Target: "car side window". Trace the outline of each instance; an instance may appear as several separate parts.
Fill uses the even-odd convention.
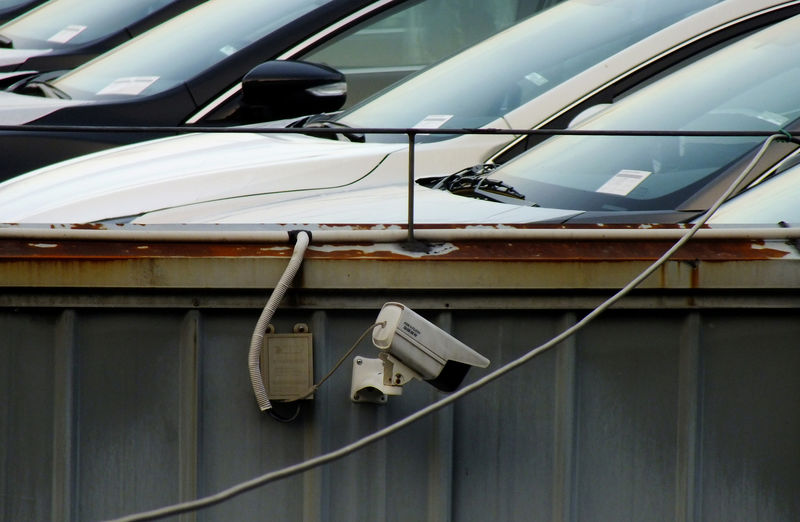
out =
[[[348,80],[348,98],[347,107],[414,72],[434,62],[451,55],[508,27],[533,12],[557,3],[559,0],[429,0],[398,7],[338,36],[320,47],[297,58],[307,61],[326,64],[343,72]]]
[[[341,33],[316,48],[294,57],[295,59],[328,65],[344,73],[348,84],[347,108],[410,74],[482,40],[541,10],[561,2],[563,0],[424,0],[419,2],[407,2],[368,19]],[[205,122],[224,122],[237,112],[234,107],[239,103],[239,97],[233,97],[204,118]]]

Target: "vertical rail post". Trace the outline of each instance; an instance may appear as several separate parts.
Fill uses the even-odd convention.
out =
[[[425,243],[416,239],[414,233],[414,198],[415,176],[415,138],[418,132],[414,129],[405,129],[408,136],[409,153],[408,151],[408,217],[408,233],[404,248],[410,251],[417,252],[429,252],[429,246]]]
[[[408,235],[407,242],[412,245],[415,241],[414,232],[414,190],[415,168],[415,140],[416,132],[412,129],[407,130],[409,148],[408,157]]]

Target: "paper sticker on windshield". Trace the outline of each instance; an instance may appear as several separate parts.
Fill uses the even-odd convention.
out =
[[[533,72],[525,76],[525,80],[526,79],[531,82],[537,86],[542,86],[547,83],[548,83],[548,79],[542,75],[535,72]]]
[[[88,26],[80,25],[69,25],[46,40],[55,43],[59,43],[63,44],[68,42],[74,38],[79,34],[85,30]]]
[[[609,180],[596,190],[596,192],[624,196],[628,195],[631,192],[643,181],[653,173],[649,171],[633,170],[623,169],[616,174]]]
[[[117,79],[96,93],[98,95],[138,95],[160,78],[157,76],[144,76],[140,77],[126,77]]]
[[[773,124],[779,127],[783,126],[790,121],[790,119],[780,114],[769,111],[762,111],[756,116],[760,119]]]
[[[237,52],[238,49],[231,45],[226,45],[221,48],[220,47],[220,52],[226,55],[226,56],[230,56]]]
[[[454,116],[452,115],[429,115],[417,124],[413,126],[413,128],[426,129],[438,129]]]

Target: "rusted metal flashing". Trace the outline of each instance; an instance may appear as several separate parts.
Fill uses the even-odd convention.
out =
[[[667,240],[596,241],[542,240],[467,241],[431,243],[430,253],[407,251],[401,243],[363,243],[327,245],[313,244],[305,256],[310,259],[354,260],[359,259],[413,260],[520,261],[611,261],[654,260],[671,246],[672,242]],[[66,260],[70,259],[97,260],[161,258],[282,258],[290,256],[292,250],[289,245],[256,243],[198,242],[91,241],[71,240],[41,241],[13,238],[0,240],[0,260],[29,260],[33,259]],[[673,258],[680,261],[695,260],[714,261],[779,259],[791,254],[791,249],[784,248],[785,242],[744,239],[695,239],[682,248]]]
[[[670,241],[459,241],[434,245],[431,254],[405,251],[399,243],[379,243],[312,245],[294,287],[309,289],[487,289],[600,289],[620,287],[670,247]],[[55,241],[42,242],[19,239],[0,240],[0,287],[194,288],[269,288],[279,277],[291,253],[290,245],[243,243],[195,242]],[[800,288],[800,256],[793,247],[782,241],[743,240],[695,240],[686,245],[670,261],[643,284],[643,288],[683,289],[690,288]]]

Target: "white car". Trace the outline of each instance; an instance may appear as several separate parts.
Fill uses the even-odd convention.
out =
[[[800,206],[798,202],[800,195],[800,166],[794,166],[781,173],[774,175],[755,185],[725,203],[710,219],[709,223],[713,225],[738,225],[745,224],[765,226],[800,226]]]
[[[365,127],[438,128],[482,127],[512,129],[562,126],[587,107],[608,101],[678,62],[769,23],[798,12],[799,1],[727,0],[698,11],[710,3],[687,0],[672,2],[632,0],[610,0],[602,3],[571,0],[541,13],[329,120],[314,118],[305,125]],[[340,141],[302,135],[236,134],[200,134],[165,139],[100,153],[35,171],[0,185],[0,222],[91,222],[115,220],[141,222],[293,221],[285,216],[257,218],[251,203],[263,197],[263,203],[313,201],[321,195],[334,198],[400,183],[406,179],[408,154],[405,134],[356,136],[344,130]],[[527,140],[501,135],[433,135],[419,135],[415,163],[418,176],[443,175],[475,164],[504,161],[529,145]],[[651,18],[680,18],[677,10],[690,16],[658,32]],[[364,212],[362,221],[379,222],[384,220]],[[634,46],[631,36],[643,38]]]
[[[657,135],[563,135],[550,138],[503,165],[481,165],[452,174],[418,179],[414,185],[414,222],[430,224],[455,223],[688,223],[704,212],[742,175],[746,174],[740,187],[711,220],[711,224],[776,224],[782,221],[798,223],[798,183],[800,152],[800,55],[800,14],[762,29],[678,68],[605,107],[572,129],[580,131],[667,131]],[[407,185],[399,181],[380,185],[358,182],[339,190],[260,194],[216,200],[149,212],[137,218],[138,223],[200,223],[392,224],[408,222]],[[760,151],[765,152],[758,162],[752,162]],[[741,131],[740,135],[713,134]]]

